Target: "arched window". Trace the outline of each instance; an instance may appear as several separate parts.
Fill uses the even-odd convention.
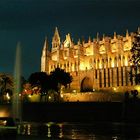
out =
[[[101,68],[104,68],[105,66],[105,62],[103,58],[102,60],[102,64]]]
[[[112,67],[112,58],[109,58],[109,67]]]
[[[76,64],[76,63],[75,61],[74,68],[76,72],[77,67]]]
[[[99,68],[99,64],[100,62],[98,58],[97,63],[97,70]]]
[[[91,70],[93,68],[92,59],[89,60],[89,66]]]
[[[117,58],[115,56],[114,63],[114,67],[117,67]]]
[[[125,56],[123,56],[123,66],[125,66]]]

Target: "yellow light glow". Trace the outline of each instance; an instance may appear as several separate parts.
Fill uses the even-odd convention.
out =
[[[32,102],[39,102],[40,100],[40,95],[38,94],[34,94],[32,95],[28,95],[29,100]]]
[[[118,89],[115,87],[112,89],[115,91]]]
[[[63,94],[60,94],[61,98],[63,98]]]
[[[31,98],[31,95],[28,95],[29,98]]]
[[[68,59],[66,58],[68,57],[64,57],[64,60]]]
[[[132,66],[133,65],[130,61],[130,65]]]
[[[114,62],[112,62],[112,67],[114,67]]]
[[[76,93],[76,90],[71,91],[74,93]]]
[[[8,94],[7,92],[6,96],[9,101],[10,99],[9,92]]]
[[[79,56],[75,55],[74,58],[77,58]]]
[[[133,88],[139,91],[137,92],[140,92],[140,85],[137,85]]]
[[[57,54],[53,54],[55,55],[52,55],[52,60],[57,61]]]
[[[85,70],[85,66],[82,62],[80,65],[80,70]]]
[[[125,66],[128,66],[128,62],[129,61],[125,60]]]
[[[99,64],[99,68],[101,69],[102,68],[102,64],[100,62]]]
[[[5,110],[1,110],[0,113],[0,117],[8,117],[9,115]]]

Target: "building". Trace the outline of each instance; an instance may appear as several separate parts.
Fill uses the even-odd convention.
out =
[[[71,89],[79,90],[82,91],[105,90],[123,91],[131,89],[135,84],[134,79],[131,83],[129,79],[129,74],[130,70],[133,70],[130,62],[131,54],[130,50],[132,46],[132,44],[134,37],[134,33],[129,33],[127,30],[125,36],[117,35],[115,31],[113,38],[103,35],[102,39],[99,38],[97,33],[97,37],[93,41],[90,37],[86,43],[84,40],[80,41],[80,40],[75,44],[72,40],[70,34],[67,34],[65,41],[61,41],[58,30],[56,27],[54,35],[52,39],[52,46],[50,51],[49,48],[48,42],[46,37],[44,45],[42,52],[41,61],[41,71],[49,73],[57,67],[61,68],[66,70],[65,71],[70,73],[73,77],[73,81],[71,84]]]

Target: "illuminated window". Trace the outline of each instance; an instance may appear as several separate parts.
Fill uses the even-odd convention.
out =
[[[106,69],[104,69],[104,87],[106,87]]]
[[[123,56],[123,66],[125,66],[125,56]]]
[[[117,58],[115,56],[114,63],[114,67],[117,67]]]
[[[106,67],[105,66],[105,64],[103,63],[105,63],[103,58],[102,61],[102,68]]]
[[[100,54],[104,54],[106,52],[105,47],[104,45],[101,45],[99,49]]]
[[[69,61],[67,64],[67,67],[69,67]]]
[[[110,69],[108,69],[108,87],[110,87]]]
[[[117,47],[115,43],[113,43],[111,47],[112,52],[117,52]]]
[[[97,61],[97,68],[99,68],[99,58]]]
[[[128,66],[128,58],[126,56],[125,61],[125,66]]]
[[[90,58],[89,63],[90,68],[92,68],[92,58],[91,60]]]
[[[67,50],[64,51],[64,56],[67,57]]]
[[[95,77],[97,80],[97,70],[95,70]]]
[[[111,58],[111,62],[109,63],[111,63],[111,67],[114,67],[114,62]]]
[[[125,41],[124,46],[124,51],[129,51],[130,49],[130,47],[127,41],[126,43]]]

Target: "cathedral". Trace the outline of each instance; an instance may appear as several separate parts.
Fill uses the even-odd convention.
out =
[[[92,39],[89,37],[88,41],[82,40],[74,43],[69,33],[66,36],[64,41],[61,40],[57,26],[55,29],[54,35],[52,39],[51,51],[46,37],[42,52],[41,61],[41,71],[49,74],[53,70],[58,67],[68,72],[72,75],[73,79],[72,84],[71,82],[70,89],[83,92],[86,91],[102,90],[115,91],[126,91],[132,88],[135,84],[134,80],[130,81],[129,76],[129,72],[133,69],[130,62],[131,54],[130,50],[132,46],[132,43],[134,39],[134,33],[129,33],[127,30],[125,36],[117,35],[115,31],[113,37],[109,37],[104,35],[100,39],[97,32],[96,38]]]

